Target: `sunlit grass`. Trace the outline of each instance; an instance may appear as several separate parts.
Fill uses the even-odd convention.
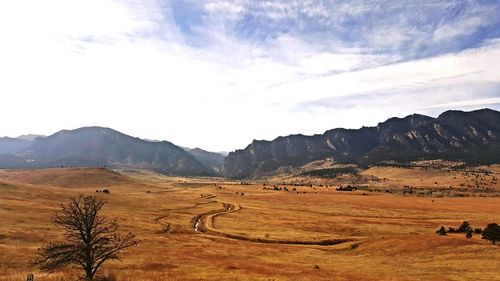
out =
[[[140,245],[127,252],[122,262],[111,262],[105,265],[102,272],[121,281],[192,280],[439,280],[495,280],[500,274],[497,261],[500,257],[499,249],[476,235],[470,240],[459,234],[440,237],[433,232],[441,225],[457,226],[464,220],[470,221],[474,227],[482,227],[491,222],[500,222],[500,198],[432,198],[405,196],[362,191],[342,192],[323,187],[297,186],[297,190],[304,193],[264,190],[262,184],[241,185],[231,182],[213,184],[213,180],[162,177],[158,175],[138,174],[132,179],[120,179],[119,183],[103,186],[111,191],[110,195],[101,194],[108,202],[104,209],[105,215],[115,217],[120,221],[122,230],[134,232],[140,241]],[[35,281],[52,281],[75,280],[79,273],[70,269],[48,275],[37,271],[28,264],[36,256],[37,248],[47,243],[61,238],[61,234],[50,222],[51,216],[67,198],[81,194],[96,194],[95,188],[75,187],[73,181],[65,188],[65,180],[72,181],[70,176],[57,182],[60,186],[32,184],[36,172],[3,177],[1,172],[0,180],[0,281],[26,280],[27,273],[35,272]],[[244,241],[194,232],[191,220],[197,215],[222,208],[223,202],[241,206],[241,210],[215,217],[211,226],[218,231],[253,238],[299,240],[311,241],[336,238],[349,238],[356,241],[332,246],[269,244]],[[100,181],[108,180],[106,175],[98,175]],[[388,169],[388,176],[398,175]],[[447,173],[440,181],[446,184]],[[209,193],[216,197],[201,196]]]

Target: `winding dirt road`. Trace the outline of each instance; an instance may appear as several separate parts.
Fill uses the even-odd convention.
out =
[[[280,244],[303,245],[319,245],[324,246],[335,245],[347,242],[356,241],[352,239],[335,239],[311,241],[305,240],[267,239],[250,237],[244,235],[228,233],[215,229],[214,222],[215,217],[239,211],[243,208],[239,205],[235,205],[230,203],[219,202],[222,204],[222,209],[215,210],[197,215],[191,220],[194,231],[200,233],[246,241],[262,243]]]

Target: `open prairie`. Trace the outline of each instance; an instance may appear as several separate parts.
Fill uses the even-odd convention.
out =
[[[477,233],[469,240],[462,234],[437,235],[435,231],[441,226],[458,227],[465,219],[475,227],[483,228],[489,223],[500,222],[499,167],[493,166],[470,172],[441,169],[411,169],[388,167],[377,167],[366,170],[357,179],[347,176],[332,180],[305,178],[276,178],[267,182],[236,182],[215,178],[193,178],[169,177],[146,171],[113,171],[95,168],[82,169],[0,170],[0,281],[26,280],[26,275],[33,272],[37,281],[75,280],[78,272],[70,270],[48,274],[35,271],[29,262],[35,258],[38,247],[62,238],[62,233],[52,225],[51,218],[62,203],[66,203],[70,197],[85,194],[102,196],[108,201],[103,214],[119,219],[122,231],[135,233],[140,242],[138,246],[129,250],[123,261],[106,264],[103,273],[124,281],[193,280],[500,280],[500,247],[481,239]],[[361,180],[363,189],[349,192],[334,190],[340,184],[350,184]],[[393,190],[410,188],[417,191],[403,194]],[[107,188],[111,193],[95,192]],[[423,194],[419,190],[431,190]]]

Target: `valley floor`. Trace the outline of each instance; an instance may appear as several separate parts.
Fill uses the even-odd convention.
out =
[[[0,171],[0,281],[26,280],[26,275],[33,272],[37,281],[76,280],[76,271],[68,270],[48,275],[34,270],[28,263],[36,257],[37,248],[51,241],[61,239],[61,233],[49,222],[61,203],[66,203],[69,197],[85,194],[103,196],[108,202],[104,209],[105,215],[120,220],[122,230],[135,233],[140,241],[139,245],[129,251],[122,262],[111,262],[104,267],[103,273],[115,276],[119,281],[200,280],[470,280],[500,280],[500,247],[482,239],[477,234],[467,240],[463,234],[436,235],[435,231],[442,225],[456,227],[466,220],[474,226],[483,228],[489,223],[500,222],[500,197],[432,197],[402,196],[390,193],[361,190],[350,192],[336,191],[334,187],[315,185],[292,186],[280,183],[245,183],[225,181],[221,179],[168,177],[146,171],[125,171],[119,173],[101,169],[53,169],[29,171]],[[396,183],[405,185],[407,180],[397,181],[409,175],[377,170],[378,176],[387,175],[388,180],[374,184],[374,189]],[[437,179],[419,175],[433,184]],[[95,192],[106,188],[111,194]],[[451,184],[440,178],[443,187]],[[416,179],[410,183],[417,186],[421,181]],[[457,179],[458,175],[450,175],[450,181]]]

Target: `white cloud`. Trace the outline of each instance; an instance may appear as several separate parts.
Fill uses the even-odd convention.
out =
[[[482,19],[478,17],[472,17],[470,18],[466,18],[460,21],[451,23],[444,24],[435,29],[433,33],[433,40],[438,41],[449,40],[459,36],[468,35],[474,32],[479,28],[488,24]]]
[[[421,109],[441,108],[439,109],[446,108],[466,107],[477,106],[487,106],[491,105],[500,104],[500,97],[495,97],[493,98],[486,98],[469,100],[465,100],[454,102],[445,103],[439,104],[434,104],[425,107]]]
[[[210,2],[205,4],[204,7],[206,11],[210,14],[215,14],[224,17],[224,19],[229,20],[236,20],[244,10],[245,7],[244,7],[243,3],[236,2],[232,1],[218,1],[216,2]]]
[[[253,139],[268,139],[292,133],[319,133],[335,127],[354,127],[373,124],[393,115],[402,115],[416,111],[425,112],[441,106],[481,106],[495,104],[498,99],[500,42],[496,41],[477,49],[415,61],[401,62],[402,56],[397,53],[374,53],[372,49],[352,46],[336,39],[310,40],[293,33],[276,35],[274,39],[257,42],[240,38],[230,28],[250,5],[258,5],[251,1],[204,2],[200,4],[209,14],[205,19],[208,23],[195,29],[201,39],[197,44],[189,44],[171,16],[171,6],[159,7],[157,1],[66,0],[28,1],[0,1],[0,33],[3,37],[0,52],[0,101],[3,105],[0,117],[4,121],[0,133],[14,136],[26,133],[50,134],[58,130],[91,125],[108,126],[132,135],[152,139],[166,139],[185,146],[198,146],[217,151],[244,147]],[[275,11],[266,16],[279,20],[281,16],[297,19],[299,11],[329,21],[332,12],[311,1],[296,1],[289,5],[263,2],[259,4]],[[386,39],[372,45],[394,44],[399,45],[416,37],[409,30],[394,28]],[[359,16],[368,11],[366,4],[339,5],[349,16]],[[330,105],[329,100],[340,103],[335,107]]]
[[[290,104],[338,96],[346,96],[367,93],[380,93],[387,90],[401,90],[401,92],[422,88],[432,89],[437,84],[442,85],[455,85],[459,82],[479,82],[500,83],[500,68],[495,67],[500,64],[500,44],[496,42],[477,49],[464,51],[458,54],[443,55],[438,57],[393,64],[353,72],[349,72],[323,77],[315,78],[288,84],[278,89],[273,88],[270,92],[262,92],[261,95],[265,95],[267,99],[272,98],[273,102],[285,101],[284,104]],[[301,94],[308,91],[307,95]]]

